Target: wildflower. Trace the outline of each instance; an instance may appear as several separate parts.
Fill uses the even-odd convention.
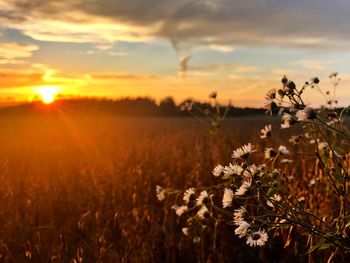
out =
[[[281,124],[281,128],[283,129],[288,128],[297,123],[297,120],[291,115],[287,113],[284,113],[282,117],[283,124]]]
[[[240,166],[234,163],[233,164],[229,164],[231,165],[225,167],[224,170],[224,175],[227,176],[237,175],[241,175],[244,169]]]
[[[311,179],[310,184],[309,182],[308,187],[310,187],[314,185],[315,185],[316,181],[315,179]]]
[[[283,99],[286,94],[284,90],[282,89],[278,89],[278,91],[277,92],[281,99]]]
[[[272,128],[271,123],[270,125],[266,125],[261,131],[261,135],[260,138],[265,138],[270,137],[272,133],[271,132]]]
[[[288,80],[287,76],[285,75],[284,75],[281,80],[282,84],[285,84],[283,85],[287,84]]]
[[[278,107],[276,103],[272,100],[273,101],[270,101],[266,104],[265,104],[264,108],[266,109],[266,113],[268,114],[272,114],[274,111],[274,110],[278,109]]]
[[[238,226],[244,221],[244,217],[247,212],[248,211],[244,208],[246,207],[241,206],[239,209],[235,209],[234,212],[234,224]]]
[[[193,201],[195,192],[194,188],[190,188],[186,190],[184,194],[183,199],[185,202],[187,206],[190,202],[191,201]]]
[[[306,139],[308,139],[312,138],[312,134],[311,136],[310,133],[306,132],[304,135]]]
[[[327,125],[331,126],[336,124],[339,123],[339,120],[334,118],[332,119],[326,123]]]
[[[321,151],[325,150],[328,146],[328,143],[326,142],[319,142],[318,145],[318,149]]]
[[[283,145],[279,146],[278,152],[282,155],[288,155],[289,154],[289,150],[284,146]]]
[[[164,200],[166,196],[166,192],[165,189],[158,185],[156,187],[156,194],[159,201],[163,201]]]
[[[206,192],[205,190],[201,192],[199,197],[197,199],[197,205],[202,205],[208,202],[209,194],[208,196],[207,190]]]
[[[185,212],[189,209],[188,208],[187,206],[182,206],[174,205],[171,207],[174,211],[175,209],[175,212],[179,217]]]
[[[301,202],[305,201],[305,197],[303,196],[300,197],[296,200],[299,202]]]
[[[238,235],[239,238],[245,237],[247,234],[247,232],[251,225],[245,221],[242,221],[240,225],[235,229],[235,234]]]
[[[280,202],[282,198],[279,194],[274,194],[273,198],[272,199],[277,202]]]
[[[276,97],[276,89],[270,89],[266,94],[266,99],[271,100],[275,99]]]
[[[290,137],[289,142],[294,144],[298,144],[300,142],[301,136],[300,135],[294,136],[294,135]]]
[[[258,171],[259,173],[259,170],[260,166],[259,168],[254,164],[250,165],[249,165],[246,170],[246,172],[249,172],[253,177]]]
[[[250,173],[251,177],[257,176],[262,177],[264,175],[264,171],[266,167],[263,163],[263,165],[256,166],[255,164],[251,164],[253,165],[248,166],[245,172],[248,173],[246,172]]]
[[[243,180],[247,182],[251,182],[252,180],[252,174],[248,171],[244,171],[243,176],[242,175]]]
[[[215,92],[211,92],[209,96],[210,99],[216,99],[217,95],[217,92],[213,91]]]
[[[242,185],[236,190],[235,195],[238,196],[242,196],[247,192],[251,185],[251,181],[243,181]]]
[[[289,164],[293,162],[293,160],[284,158],[284,159],[281,160],[280,163],[287,164]]]
[[[302,110],[299,110],[296,114],[297,119],[298,117],[298,121],[306,121],[315,119],[317,116],[316,117],[316,113],[311,107],[307,107]]]
[[[223,172],[225,168],[225,167],[219,164],[220,165],[218,165],[213,169],[212,174],[216,177],[220,176]]]
[[[200,243],[200,239],[201,240],[199,236],[195,236],[193,239],[193,243],[196,244]]]
[[[277,152],[272,148],[265,148],[264,155],[265,153],[265,159],[272,159],[276,157],[277,156]]]
[[[194,102],[191,100],[187,100],[180,105],[180,110],[183,111],[192,111]]]
[[[190,235],[189,234],[189,228],[187,227],[183,227],[182,229],[182,233],[186,236]]]
[[[262,230],[259,229],[259,231],[254,232],[247,237],[247,241],[246,243],[252,247],[259,246],[264,246],[268,239],[268,236],[264,229]]]
[[[223,208],[230,207],[232,205],[232,201],[234,196],[234,192],[229,188],[225,188],[224,191],[223,199],[222,200]]]
[[[239,148],[237,148],[234,152],[233,151],[232,158],[237,159],[241,158],[242,159],[248,159],[251,153],[256,152],[256,150],[254,150],[254,146],[250,143],[249,143],[245,145]]]
[[[198,210],[197,215],[199,218],[203,219],[209,216],[209,211],[205,205],[202,205],[200,209]]]
[[[273,194],[275,195],[270,198],[270,199],[275,202],[280,202],[282,198],[281,197],[279,194]],[[273,207],[274,207],[273,201],[272,203],[269,199],[266,203],[268,206]]]

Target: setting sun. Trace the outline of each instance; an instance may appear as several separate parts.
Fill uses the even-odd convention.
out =
[[[44,86],[37,89],[37,92],[40,96],[41,101],[45,104],[50,104],[54,102],[58,93],[58,88],[54,86]]]

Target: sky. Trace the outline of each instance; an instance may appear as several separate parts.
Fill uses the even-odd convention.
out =
[[[54,87],[64,96],[89,96],[116,98],[148,96],[159,100],[170,95],[178,102],[188,98],[194,98],[203,101],[207,100],[210,92],[217,91],[222,102],[231,101],[236,106],[263,106],[265,92],[272,88],[280,88],[280,78],[285,74],[299,85],[317,75],[320,79],[320,88],[325,91],[331,89],[332,85],[328,77],[332,72],[338,72],[341,79],[336,95],[341,105],[350,105],[350,94],[347,87],[350,83],[350,20],[348,16],[350,1],[342,0],[153,0],[0,0],[0,96],[2,101],[13,99],[20,101],[32,100],[43,87]],[[311,104],[323,104],[323,97],[311,88],[306,94],[306,101]]]

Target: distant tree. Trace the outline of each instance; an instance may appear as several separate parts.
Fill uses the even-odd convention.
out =
[[[179,110],[172,97],[167,97],[162,100],[161,101],[159,105],[160,110],[162,115],[167,116],[174,116],[179,115]]]

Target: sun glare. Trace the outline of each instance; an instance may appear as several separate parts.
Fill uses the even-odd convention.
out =
[[[50,104],[54,102],[58,93],[58,88],[54,86],[44,86],[37,89],[37,93],[39,94],[41,101],[45,104]]]

